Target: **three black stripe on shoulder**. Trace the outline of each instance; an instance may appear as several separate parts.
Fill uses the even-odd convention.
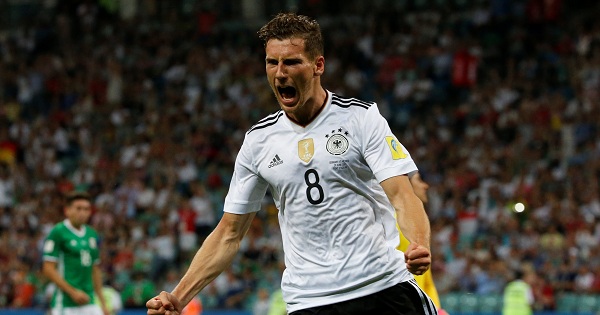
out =
[[[372,103],[367,102],[354,98],[347,98],[341,97],[335,94],[333,94],[332,100],[332,104],[343,108],[347,108],[351,106],[357,106],[366,109],[367,109],[374,104]]]
[[[283,110],[280,110],[262,119],[256,124],[250,128],[246,134],[248,134],[253,131],[256,130],[268,127],[275,124],[283,114]]]
[[[362,108],[367,109],[375,103],[366,102],[355,98],[347,98],[332,94],[332,104],[344,108],[348,108],[352,106],[357,106]],[[284,111],[280,110],[266,117],[261,120],[256,124],[250,128],[246,134],[248,134],[255,130],[262,129],[270,126],[276,124],[280,117],[283,116],[283,112]]]

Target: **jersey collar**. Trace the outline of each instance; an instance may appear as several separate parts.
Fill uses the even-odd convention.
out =
[[[79,230],[74,227],[68,219],[66,219],[63,221],[65,226],[73,233],[77,236],[79,237],[83,237],[86,233],[86,226],[84,225],[83,224],[80,230],[79,228]]]
[[[327,94],[325,103],[323,107],[317,116],[307,125],[303,127],[290,120],[287,115],[283,115],[287,123],[295,132],[300,133],[304,133],[318,125],[320,121],[322,121],[325,116],[326,112],[328,112],[331,104],[332,94],[333,93],[326,89],[324,90]]]

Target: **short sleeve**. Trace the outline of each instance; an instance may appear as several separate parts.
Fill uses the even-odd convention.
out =
[[[416,165],[412,159],[410,154],[391,131],[389,125],[383,116],[379,113],[376,103],[368,109],[363,121],[363,153],[367,163],[378,181],[381,182],[391,177],[408,174],[417,170]]]
[[[100,247],[98,235],[96,231],[94,231],[89,241],[90,243],[91,253],[93,262],[95,265],[99,265],[101,261],[100,260],[100,254],[99,245]]]
[[[50,261],[57,262],[60,254],[61,249],[60,248],[61,244],[60,239],[60,234],[56,228],[51,230],[51,231],[44,242],[43,249],[43,261]]]
[[[268,185],[264,179],[259,176],[252,162],[252,153],[246,137],[236,158],[233,174],[228,193],[225,199],[224,212],[239,214],[244,214],[259,211],[261,204],[266,192]]]

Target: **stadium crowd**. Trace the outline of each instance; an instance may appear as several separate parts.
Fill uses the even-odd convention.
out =
[[[62,219],[62,194],[73,189],[89,191],[94,197],[94,214],[90,222],[101,236],[102,266],[106,283],[121,292],[125,307],[140,307],[158,291],[172,289],[197,248],[219,219],[238,148],[249,126],[278,109],[264,76],[264,51],[256,36],[256,26],[278,11],[291,9],[316,17],[324,28],[327,72],[323,84],[334,92],[377,102],[399,139],[411,152],[425,181],[430,184],[428,210],[432,227],[433,274],[440,295],[448,292],[501,293],[513,271],[524,267],[537,275],[535,290],[537,309],[554,310],[557,295],[563,292],[600,292],[600,23],[589,6],[561,0],[493,0],[345,1],[343,6],[324,0],[268,1],[254,11],[222,1],[136,1],[18,1],[0,8],[7,17],[0,25],[0,307],[43,307],[47,304],[46,283],[40,273],[42,243],[52,225]],[[232,267],[202,292],[204,309],[259,307],[278,286],[283,266],[276,208],[267,197]],[[523,205],[524,212],[514,212],[517,203]]]

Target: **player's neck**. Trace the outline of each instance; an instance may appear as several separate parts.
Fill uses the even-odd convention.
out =
[[[305,127],[314,121],[324,109],[328,100],[328,94],[326,90],[321,87],[322,94],[321,92],[311,101],[315,104],[319,104],[321,105],[305,106],[308,110],[306,115],[288,115],[286,112],[286,115],[291,121],[300,126]]]
[[[74,221],[71,221],[71,220],[67,218],[66,223],[72,228],[78,231],[81,231],[83,228],[83,224],[77,224],[77,225],[72,222]]]

